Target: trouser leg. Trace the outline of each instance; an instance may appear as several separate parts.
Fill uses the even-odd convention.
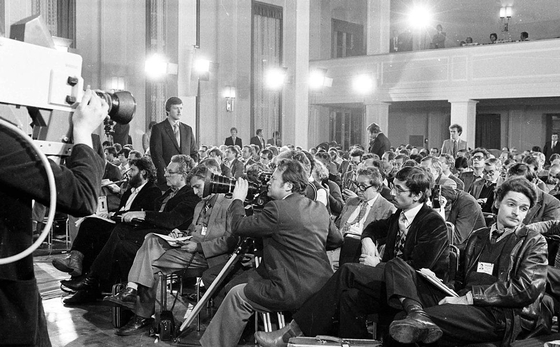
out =
[[[244,293],[245,284],[240,284],[230,290],[210,323],[200,341],[202,347],[213,347],[217,346],[224,347],[236,347],[240,338],[250,317],[254,314],[255,310],[264,311],[268,311],[267,309],[247,299]]]
[[[367,266],[360,264],[344,264],[327,282],[321,289],[321,290],[305,302],[303,306],[294,314],[293,318],[306,336],[314,336],[329,333],[333,326],[334,321],[338,320],[339,304],[343,293],[351,289],[355,289],[373,297],[373,300],[379,300],[381,291],[380,290],[384,285],[384,272],[382,263],[376,267]],[[354,324],[362,324],[354,321]]]
[[[140,284],[141,285],[150,288],[154,285],[154,276],[153,263],[165,253],[166,249],[170,248],[166,241],[153,234],[148,234],[145,239],[142,245],[136,254],[134,261],[128,274],[128,281]]]
[[[438,342],[438,346],[454,346],[485,342],[502,341],[505,330],[505,325],[498,322],[503,321],[504,313],[500,308],[481,307],[466,305],[458,305],[446,304],[444,305],[438,305],[426,308],[425,311],[433,322],[443,331],[443,336]]]

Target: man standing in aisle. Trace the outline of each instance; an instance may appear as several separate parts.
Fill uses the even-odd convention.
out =
[[[371,123],[367,128],[370,137],[369,152],[378,155],[381,159],[384,153],[390,150],[391,145],[389,140],[385,134],[382,131],[379,125],[375,123]]]
[[[153,126],[150,141],[150,151],[153,162],[157,170],[157,185],[163,190],[168,189],[164,172],[172,156],[178,154],[183,154],[190,155],[196,162],[198,154],[198,147],[191,127],[184,123],[180,122],[183,106],[182,100],[177,97],[171,97],[166,102],[165,106],[167,115],[167,119]]]
[[[462,133],[462,128],[459,124],[454,124],[449,127],[450,139],[445,140],[442,146],[441,153],[444,154],[446,153],[452,155],[455,159],[457,156],[457,152],[462,149],[467,150],[467,142],[459,138]]]

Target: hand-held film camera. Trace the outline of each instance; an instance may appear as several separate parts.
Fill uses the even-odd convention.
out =
[[[267,194],[268,192],[268,183],[273,173],[264,171],[259,173],[257,177],[248,177],[249,188],[246,203],[248,204],[252,204],[254,208],[263,207],[270,199]],[[234,178],[213,174],[211,174],[209,181],[205,184],[204,191],[204,196],[216,193],[222,193],[227,195],[231,195],[235,187],[236,181]]]

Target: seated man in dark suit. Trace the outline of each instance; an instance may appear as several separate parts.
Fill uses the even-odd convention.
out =
[[[96,217],[86,217],[80,224],[77,237],[74,239],[71,250],[67,257],[53,259],[52,263],[58,270],[69,273],[72,277],[79,276],[84,272],[88,272],[91,265],[105,244],[115,226],[115,222],[109,219],[105,219]],[[122,196],[119,207],[118,212],[114,213],[110,213],[109,217],[118,217],[129,211],[151,211],[155,210],[155,202],[161,195],[161,191],[155,184],[156,175],[155,168],[150,158],[146,157],[132,161],[130,175],[129,188]]]
[[[229,146],[226,150],[226,159],[228,160],[231,173],[231,177],[236,178],[236,179],[242,176],[244,172],[244,166],[243,162],[239,160],[239,148],[238,150],[236,146]]]
[[[292,322],[282,329],[271,333],[257,332],[255,337],[261,346],[286,346],[290,336],[311,336],[333,334],[344,337],[366,338],[371,335],[367,332],[365,321],[368,314],[377,313],[390,319],[399,311],[387,307],[384,291],[385,285],[384,269],[387,262],[395,258],[401,258],[415,269],[429,268],[442,278],[446,278],[449,262],[447,231],[445,223],[439,214],[425,204],[429,197],[432,178],[430,173],[421,168],[413,167],[405,167],[396,174],[394,181],[395,202],[398,210],[387,219],[375,221],[368,225],[362,234],[363,253],[360,259],[360,264],[348,263],[342,266],[317,293],[304,303],[293,316]],[[383,257],[379,256],[375,243],[386,239]],[[339,322],[338,332],[332,332],[337,317]]]
[[[484,167],[486,159],[488,159],[490,154],[486,149],[482,148],[477,148],[472,151],[471,155],[472,165],[472,171],[465,171],[460,174],[459,177],[464,183],[464,190],[471,193],[471,187],[476,180],[482,178],[482,174]]]
[[[484,165],[482,178],[476,180],[472,185],[469,192],[477,201],[481,206],[483,212],[492,212],[494,193],[499,178],[501,174],[502,164],[500,160],[496,158],[490,158],[485,161]]]
[[[551,220],[556,220],[560,219],[560,201],[553,196],[539,189],[535,186],[536,198],[533,206],[527,213],[523,222],[528,225],[533,223]],[[508,178],[513,177],[524,177],[533,183],[535,179],[535,175],[528,165],[523,163],[516,163],[508,169],[507,176]]]
[[[396,209],[393,204],[388,201],[379,194],[382,184],[382,177],[379,171],[376,167],[358,168],[356,182],[358,189],[358,194],[348,198],[346,203],[336,223],[343,235],[344,239],[344,243],[340,251],[340,258],[339,262],[340,266],[349,262],[358,262],[361,252],[361,242],[363,229],[374,221],[388,218]]]
[[[486,226],[486,224],[481,207],[471,195],[461,190],[455,189],[448,187],[441,187],[441,196],[446,199],[445,206],[445,220],[453,224],[455,229],[453,239],[449,242],[455,245],[460,245],[465,242],[473,231]]]
[[[216,160],[220,166],[221,175],[228,177],[232,177],[231,171],[229,167],[228,166],[224,164],[224,153],[217,147],[212,147],[208,152],[208,158],[211,158]]]
[[[226,217],[226,211],[232,201],[223,194],[215,194],[211,192],[208,196],[204,196],[205,186],[209,181],[211,173],[209,169],[203,165],[199,165],[189,173],[189,182],[196,195],[202,199],[195,208],[193,222],[186,231],[175,230],[171,232],[169,236],[193,236],[189,240],[173,246],[155,234],[148,234],[137,253],[129,273],[127,286],[118,293],[105,298],[104,301],[132,308],[136,315],[129,323],[116,331],[117,335],[123,336],[137,333],[154,321],[150,318],[154,314],[159,272],[169,274],[184,268],[206,268],[226,263],[237,242],[237,238],[232,236],[229,224]]]
[[[129,211],[122,215],[122,223],[117,224],[106,243],[93,262],[89,273],[84,277],[61,282],[62,285],[77,292],[73,297],[66,300],[65,304],[77,304],[91,301],[99,297],[99,283],[109,283],[116,278],[122,278],[127,276],[137,251],[142,244],[146,235],[150,233],[169,234],[174,228],[185,229],[191,224],[195,206],[201,199],[193,193],[192,188],[187,183],[187,175],[194,165],[194,161],[186,155],[175,155],[171,159],[165,174],[170,189],[165,192],[156,202],[156,211]]]
[[[524,178],[513,178],[505,181],[498,189],[496,194],[497,222],[490,227],[477,230],[468,240],[464,253],[464,258],[457,276],[455,288],[458,292],[458,297],[450,296],[421,277],[407,264],[399,260],[389,262],[385,269],[388,302],[392,307],[404,309],[407,315],[404,319],[396,320],[391,323],[389,330],[391,337],[401,343],[433,343],[441,338],[439,346],[455,346],[498,341],[500,345],[508,346],[521,334],[526,334],[543,323],[541,311],[541,297],[545,290],[547,261],[547,246],[545,238],[536,231],[531,231],[521,222],[535,201],[535,191],[531,183]]]
[[[339,246],[343,239],[332,223],[325,205],[306,198],[302,194],[308,183],[308,174],[297,160],[289,159],[279,160],[277,167],[270,180],[268,194],[273,200],[266,204],[262,212],[246,217],[243,203],[248,193],[248,183],[243,178],[238,180],[232,196],[233,201],[228,211],[228,216],[232,221],[232,233],[240,236],[263,237],[263,256],[261,265],[249,275],[248,283],[235,286],[228,293],[200,340],[201,345],[205,347],[236,347],[248,320],[257,311],[278,311],[298,309],[305,300],[322,286],[333,273],[326,254],[328,248]]]

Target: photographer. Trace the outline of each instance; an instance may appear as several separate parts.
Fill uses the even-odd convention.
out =
[[[21,139],[19,135],[0,126],[0,221],[0,257],[8,257],[25,250],[32,244],[31,213],[33,199],[43,204],[49,204],[49,186],[43,165],[29,144]],[[88,88],[72,116],[74,145],[68,167],[62,167],[50,161],[57,188],[57,210],[79,216],[89,215],[96,211],[97,197],[104,166],[103,160],[92,148],[92,133],[102,123],[108,112],[108,104]],[[46,321],[33,270],[33,256],[28,256],[16,262],[0,266],[0,337],[0,345],[13,345],[50,346]]]
[[[284,159],[279,161],[269,183],[268,196],[274,200],[265,205],[261,213],[246,217],[243,202],[248,194],[248,182],[243,179],[238,179],[227,215],[231,221],[233,235],[263,238],[263,260],[259,267],[251,272],[247,284],[239,284],[230,290],[205,332],[200,341],[202,346],[236,346],[248,320],[255,311],[281,311],[298,309],[308,297],[320,289],[333,273],[325,250],[334,248],[342,244],[342,237],[331,222],[327,209],[323,204],[306,198],[302,195],[308,183],[307,174],[299,162],[292,159]]]

